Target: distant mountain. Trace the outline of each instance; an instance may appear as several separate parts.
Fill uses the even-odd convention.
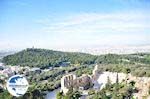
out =
[[[14,54],[16,52],[12,51],[0,51],[0,59],[8,55]]]

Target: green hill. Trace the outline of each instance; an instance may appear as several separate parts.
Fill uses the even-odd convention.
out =
[[[9,55],[3,58],[2,61],[3,62],[8,65],[15,65],[26,66],[35,67],[46,68],[52,66],[61,66],[59,65],[63,62],[68,62],[72,64],[78,64],[83,65],[87,64],[88,65],[97,63],[104,64],[134,64],[139,63],[146,64],[150,64],[150,54],[146,53],[129,54],[123,55],[112,54],[100,55],[98,56],[89,54],[73,52],[65,52],[57,51],[42,49],[37,49],[29,48],[19,52],[12,55]]]
[[[93,64],[95,62],[96,56],[91,55],[89,54],[81,53],[77,53],[63,52],[50,50],[42,49],[35,49],[29,48],[27,49],[26,49],[17,53],[13,54],[14,55],[9,55],[3,58],[2,62],[3,62],[10,65],[18,65],[25,66],[36,67],[45,68],[51,66],[59,66],[60,63],[65,62],[70,62],[72,64]]]

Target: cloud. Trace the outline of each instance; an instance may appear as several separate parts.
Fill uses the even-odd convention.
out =
[[[149,14],[135,13],[114,13],[110,14],[92,13],[80,13],[82,14],[77,14],[59,17],[55,17],[60,19],[59,20],[52,23],[52,19],[46,19],[47,21],[41,19],[40,22],[41,22],[43,26],[40,30],[46,33],[52,35],[52,37],[51,37],[55,43],[55,45],[69,45],[90,45],[94,44],[98,45],[106,44],[110,45],[117,44],[140,44],[150,42],[150,16]],[[44,21],[45,23],[47,25],[44,25]]]
[[[138,14],[104,14],[90,13],[86,13],[84,14],[76,15],[68,17],[68,19],[66,18],[61,21],[53,23],[51,23],[48,25],[43,27],[42,29],[47,32],[60,33],[83,33],[100,32],[100,33],[103,32],[113,31],[116,32],[127,32],[132,31],[130,32],[135,32],[143,30],[148,29],[150,28],[150,24],[149,19],[150,21],[150,16],[146,15]],[[45,22],[45,21],[42,21],[42,25]],[[46,22],[46,24],[48,24],[47,21]]]

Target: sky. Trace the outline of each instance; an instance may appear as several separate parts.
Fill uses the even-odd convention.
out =
[[[95,47],[121,45],[150,45],[150,0],[0,0],[0,50],[11,49],[21,49],[34,47],[39,48],[54,49],[71,48],[69,49],[78,48]]]

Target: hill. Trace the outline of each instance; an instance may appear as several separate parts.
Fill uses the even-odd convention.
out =
[[[91,54],[79,53],[63,52],[50,50],[42,49],[37,49],[29,48],[27,49],[26,49],[17,53],[13,54],[14,55],[9,55],[3,58],[2,62],[6,63],[8,65],[18,65],[25,66],[36,67],[45,68],[51,66],[58,66],[63,62],[70,62],[72,64],[93,64],[95,62],[96,56],[90,55]]]
[[[25,66],[36,67],[45,68],[55,66],[61,66],[59,65],[63,62],[68,62],[71,64],[78,64],[83,65],[87,64],[88,65],[97,63],[104,64],[138,64],[136,63],[145,64],[150,64],[150,54],[146,53],[127,54],[120,55],[114,54],[99,55],[99,56],[84,53],[72,52],[65,52],[57,51],[42,49],[29,48],[19,52],[12,55],[9,55],[3,58],[2,61],[3,62],[8,65],[16,65]]]

